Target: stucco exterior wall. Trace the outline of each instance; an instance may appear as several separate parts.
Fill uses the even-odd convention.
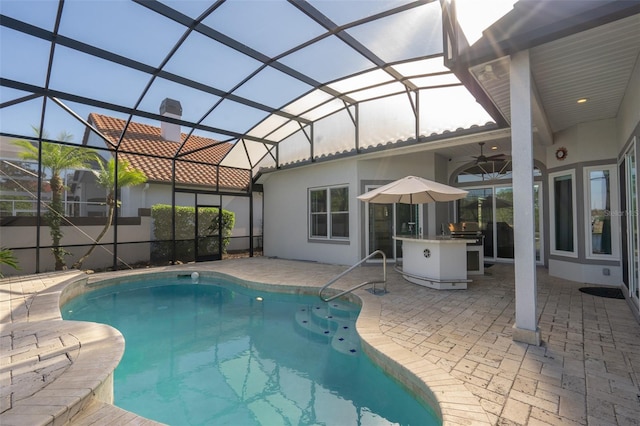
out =
[[[267,256],[348,265],[356,263],[367,254],[364,244],[366,230],[364,226],[366,210],[366,204],[355,198],[364,192],[364,184],[369,183],[384,183],[410,175],[415,175],[434,180],[436,172],[435,164],[436,156],[431,152],[419,152],[405,155],[370,157],[366,159],[353,158],[327,163],[320,163],[303,167],[269,173],[263,180],[265,198],[264,217],[265,225],[264,254]],[[312,240],[308,238],[309,230],[308,188],[330,186],[334,185],[349,185],[350,238],[348,242],[324,241]],[[435,227],[435,214],[433,214],[428,226]],[[425,216],[422,223],[427,223]],[[425,228],[424,233],[430,232]]]
[[[622,150],[629,139],[631,138],[632,134],[640,123],[640,58],[636,63],[624,96],[616,121],[616,126],[618,133],[618,149]]]
[[[550,275],[587,283],[607,285],[620,285],[624,277],[620,257],[609,260],[594,260],[586,257],[585,213],[588,208],[585,204],[586,189],[583,179],[585,167],[593,165],[617,165],[617,159],[637,129],[640,122],[640,67],[636,64],[617,117],[609,119],[583,123],[555,134],[554,144],[547,149],[546,160],[549,172],[575,170],[576,182],[576,212],[578,239],[577,258],[550,255],[549,264]],[[561,161],[555,158],[555,152],[560,147],[565,147],[568,152],[567,158]],[[621,232],[619,216],[614,216],[616,232]],[[618,246],[618,253],[622,253],[622,247]],[[625,194],[618,194],[620,198]]]
[[[77,244],[90,244],[104,228],[103,223],[98,225],[62,226],[63,235],[62,246],[72,254],[65,258],[67,265],[71,265],[88,250],[89,246],[71,247]],[[12,243],[12,247],[36,247],[36,226],[2,226],[2,240],[18,242]],[[140,224],[124,225],[118,225],[118,243],[149,241],[151,217],[140,217]],[[118,248],[118,257],[127,263],[132,264],[149,261],[150,247],[148,243],[139,244],[120,244]],[[22,250],[18,249],[13,251],[19,262],[20,270],[17,271],[2,265],[2,273],[7,276],[31,274],[36,272],[35,257],[35,250]],[[112,252],[114,246],[96,247],[92,255],[83,263],[83,269],[95,269],[109,267],[113,262]],[[40,272],[54,271],[54,258],[50,249],[40,249]],[[49,227],[43,225],[40,229],[40,242],[42,246],[48,246],[52,244]],[[114,229],[113,225],[102,239],[99,244],[108,244],[114,241]]]
[[[360,237],[358,228],[360,201],[355,198],[358,194],[355,161],[347,160],[319,164],[269,173],[264,182],[264,255],[288,259],[304,260],[346,265],[355,263],[358,259],[358,242]],[[335,185],[347,185],[349,189],[349,225],[350,233],[348,241],[336,241],[310,240],[308,222],[308,189]]]
[[[575,214],[577,243],[575,256],[566,256],[550,253],[548,263],[550,275],[587,283],[605,285],[619,285],[622,281],[622,267],[619,255],[606,259],[595,259],[587,255],[588,221],[587,213],[589,208],[585,203],[588,189],[584,181],[585,167],[599,165],[615,165],[618,153],[616,119],[609,119],[583,123],[555,134],[555,143],[547,149],[547,172],[551,173],[560,171],[575,172],[575,192],[576,209]],[[549,225],[553,212],[549,211],[550,182],[547,177],[545,184],[547,191],[545,195],[545,229],[549,230]],[[565,160],[557,160],[555,153],[560,146],[566,148],[568,153]],[[618,218],[613,216],[612,231],[619,234],[620,226]],[[547,247],[553,238],[547,233]],[[617,185],[617,178],[612,182]]]
[[[547,169],[564,168],[572,166],[576,164],[609,159],[614,163],[618,153],[617,144],[617,134],[616,119],[601,120],[584,123],[556,133],[554,137],[554,144],[547,149],[546,161]],[[568,153],[566,159],[562,160],[557,159],[555,153],[561,147],[567,148]]]
[[[409,154],[389,156],[389,154],[383,157],[379,156],[364,160],[358,161],[358,178],[362,180],[378,180],[385,179],[390,181],[410,175],[414,175],[433,180],[436,172],[435,167],[435,154],[432,152],[417,152]]]

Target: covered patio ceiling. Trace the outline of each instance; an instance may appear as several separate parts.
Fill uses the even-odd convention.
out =
[[[514,9],[489,28],[481,40],[461,52],[458,66],[465,72],[469,71],[507,121],[511,122],[511,109],[509,92],[510,78],[510,54],[520,50],[530,49],[531,71],[535,87],[534,121],[539,142],[546,145],[553,144],[553,135],[584,122],[616,118],[626,91],[639,89],[629,87],[631,74],[640,56],[640,1],[601,1],[573,2],[549,0],[536,1],[526,0],[515,4]]]
[[[529,48],[535,90],[534,121],[534,143],[542,147],[554,144],[554,135],[586,122],[616,118],[626,93],[640,88],[630,86],[631,73],[640,60],[640,2],[603,0],[583,1],[541,0],[519,0],[511,10],[484,31],[482,39],[466,41],[458,32],[456,40],[457,52],[450,66],[469,89],[487,95],[477,97],[490,112],[492,107],[498,110],[497,120],[505,119],[507,130],[511,120],[510,89],[510,54]],[[474,142],[486,140],[477,135],[464,141],[431,144],[445,159],[468,159],[478,154],[479,148]],[[490,153],[511,154],[510,132],[494,131],[485,149],[498,149]]]
[[[211,139],[213,146],[224,142],[233,145],[218,165],[253,170],[309,161],[402,143],[418,143],[460,132],[467,133],[496,128],[495,121],[443,63],[442,5],[435,0],[319,1],[223,1],[97,1],[46,0],[34,2],[3,0],[0,4],[1,75],[0,80],[1,137],[5,140],[17,137],[79,144],[86,143],[85,129],[106,139],[86,122],[91,112],[122,119],[128,124],[116,145],[105,143],[101,148],[124,152],[120,142],[129,136],[131,121],[157,126],[163,121],[180,125],[185,138],[194,135]],[[162,117],[158,111],[164,98],[180,100],[183,112],[181,117]],[[175,145],[172,158],[188,156],[184,141]],[[74,135],[73,142],[56,138],[62,131]],[[33,128],[42,129],[42,134],[34,134]]]

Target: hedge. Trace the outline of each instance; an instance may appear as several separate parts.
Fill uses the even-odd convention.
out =
[[[195,260],[195,247],[194,243],[195,227],[195,207],[175,206],[176,250],[176,259],[185,262]],[[172,205],[159,204],[152,206],[151,211],[155,238],[157,242],[153,244],[152,259],[170,259],[172,247]],[[199,252],[218,253],[218,228],[219,208],[208,207],[199,209],[198,237],[204,237],[199,242]],[[235,213],[222,209],[222,253],[226,253],[226,247],[228,246],[235,222]]]

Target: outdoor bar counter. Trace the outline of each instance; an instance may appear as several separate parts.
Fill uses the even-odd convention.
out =
[[[416,284],[436,289],[467,289],[467,283],[471,281],[467,277],[467,239],[453,239],[447,236],[439,237],[393,236],[395,240],[402,241],[403,264],[402,268],[398,270],[406,280]]]

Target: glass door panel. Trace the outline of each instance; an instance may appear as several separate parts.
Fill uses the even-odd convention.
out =
[[[411,236],[415,237],[420,234],[419,207],[418,205],[400,204],[395,204],[395,224],[396,234],[400,236]],[[395,254],[396,258],[402,258],[402,241],[396,241],[396,252]]]
[[[493,196],[493,188],[482,188],[480,189],[469,189],[466,197],[458,201],[458,222],[470,222],[478,224],[478,228],[484,236],[484,258],[495,258],[494,247],[494,225],[493,204],[492,200]]]
[[[458,222],[476,222],[484,237],[484,259],[514,259],[513,187],[491,187],[484,188],[468,189],[469,193],[467,197],[457,202],[458,216]],[[540,191],[541,185],[536,183],[533,189],[534,202],[535,240],[536,260],[540,261],[542,257],[542,247],[539,212],[541,196]]]
[[[416,236],[420,235],[421,228],[420,217],[420,205],[398,204],[380,204],[368,203],[368,229],[367,240],[368,254],[376,250],[382,250],[387,257],[387,260],[394,260],[402,257],[402,242],[393,240],[393,235],[410,236]]]
[[[542,246],[540,220],[540,204],[541,196],[540,192],[541,184],[534,184],[534,229],[535,245],[536,261],[541,261],[542,257]]]
[[[496,254],[498,258],[509,259],[514,259],[514,243],[513,220],[513,191],[511,187],[504,187],[500,188],[496,188],[494,202],[496,222]]]
[[[589,255],[610,255],[613,253],[611,227],[611,216],[609,213],[611,210],[611,171],[606,169],[595,169],[588,172],[588,198],[590,221],[590,247]]]
[[[627,167],[626,179],[627,197],[627,210],[626,214],[629,239],[628,244],[628,269],[629,293],[633,301],[638,305],[640,296],[638,283],[639,281],[639,252],[638,211],[637,166],[637,162],[635,146],[632,146],[625,156]]]
[[[380,204],[368,203],[369,209],[369,231],[368,235],[369,245],[369,249],[367,254],[377,250],[382,250],[389,260],[394,258],[393,229],[393,204]]]

